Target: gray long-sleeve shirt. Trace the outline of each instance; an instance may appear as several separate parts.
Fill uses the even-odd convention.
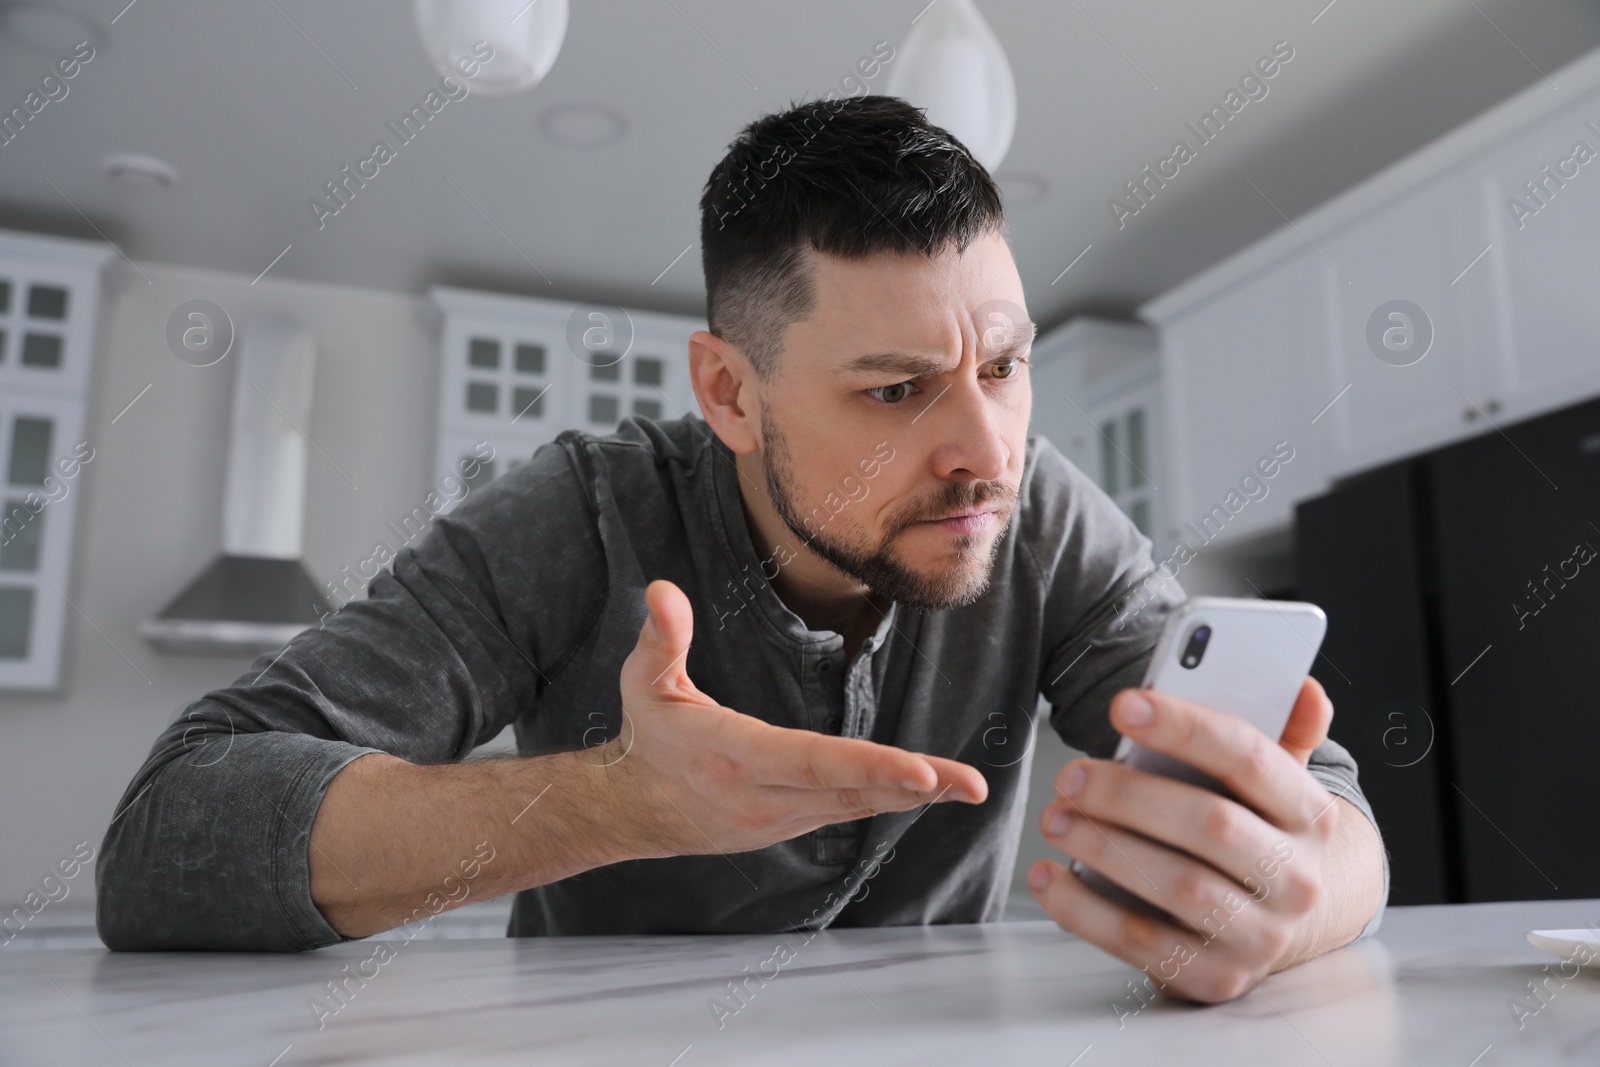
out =
[[[517,894],[509,935],[778,932],[796,928],[994,921],[1002,917],[1024,820],[1036,708],[1047,699],[1050,724],[1069,745],[1105,757],[1118,739],[1107,718],[1113,693],[1138,684],[1167,612],[1183,598],[1176,582],[1149,583],[1133,598],[1130,584],[1151,569],[1150,544],[1114,504],[1044,438],[1029,438],[1018,506],[999,547],[988,592],[969,606],[935,613],[895,605],[848,663],[840,633],[809,630],[763,578],[776,564],[759,558],[744,516],[732,454],[697,416],[665,422],[631,417],[607,437],[572,431],[464,500],[369,584],[367,599],[351,602],[278,652],[262,655],[230,686],[205,693],[163,731],[120,802],[96,868],[98,933],[111,949],[303,950],[342,941],[310,899],[309,830],[330,778],[357,756],[381,750],[421,764],[456,761],[512,723],[522,756],[585,748],[619,731],[619,673],[647,615],[643,588],[657,577],[675,581],[695,607],[688,676],[718,703],[782,726],[863,738],[973,764],[989,781],[985,804],[946,803],[829,826],[758,851],[618,862]],[[1371,817],[1348,752],[1329,741],[1312,753],[1310,773]]]

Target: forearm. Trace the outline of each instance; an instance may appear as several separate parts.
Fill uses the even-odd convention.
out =
[[[1286,958],[1277,970],[1300,963],[1347,944],[1358,936],[1382,903],[1384,862],[1381,839],[1362,810],[1342,798],[1336,798],[1337,823],[1324,860],[1322,896],[1304,925],[1300,949]]]
[[[612,839],[613,817],[601,800],[606,769],[602,748],[540,756],[421,766],[383,753],[370,753],[351,762],[332,779],[311,827],[308,858],[312,901],[331,926],[345,937],[363,937],[476,900],[488,899],[566,878],[585,870],[638,856]]]

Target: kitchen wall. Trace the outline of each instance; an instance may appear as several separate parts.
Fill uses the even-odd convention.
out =
[[[167,316],[183,301],[200,298],[220,304],[238,325],[257,313],[280,312],[296,316],[314,331],[321,345],[310,436],[305,562],[318,582],[363,557],[383,531],[383,520],[406,512],[428,493],[433,463],[437,355],[424,300],[384,292],[178,268],[149,262],[118,262],[107,274],[85,437],[96,452],[74,487],[82,494],[78,519],[62,690],[55,694],[0,693],[0,889],[0,908],[9,913],[82,840],[98,848],[117,801],[160,730],[205,691],[229,684],[248,667],[252,657],[167,656],[150,649],[136,632],[139,621],[159,610],[218,554],[234,360],[199,369],[176,359],[165,341]],[[82,909],[92,905],[92,869],[68,881],[69,894],[50,910]]]

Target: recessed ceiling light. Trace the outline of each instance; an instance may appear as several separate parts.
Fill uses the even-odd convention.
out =
[[[106,157],[102,164],[107,176],[124,184],[137,185],[155,184],[169,189],[177,183],[178,175],[175,169],[163,161],[150,156],[120,152]]]
[[[1007,172],[994,177],[1000,187],[1006,206],[1011,207],[1031,206],[1044,200],[1049,191],[1049,181],[1039,174],[1017,172]]]
[[[609,108],[590,104],[564,104],[549,108],[541,114],[540,127],[547,136],[559,143],[586,148],[601,147],[614,143],[622,138],[627,129],[627,122],[623,115]]]
[[[105,47],[107,33],[100,23],[86,16],[51,5],[20,0],[6,0],[0,3],[0,35],[30,51],[55,58],[66,55],[80,42],[87,41],[97,50]]]

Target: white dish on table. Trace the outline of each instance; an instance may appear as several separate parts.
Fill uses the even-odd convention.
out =
[[[1533,945],[1565,961],[1600,969],[1600,929],[1592,928],[1554,929],[1528,931],[1526,936]]]

